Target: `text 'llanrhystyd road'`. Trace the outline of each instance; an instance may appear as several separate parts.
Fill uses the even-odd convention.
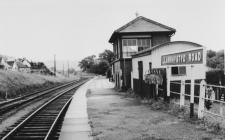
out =
[[[177,53],[166,55],[161,56],[161,65],[175,65],[192,64],[202,64],[203,62],[203,49],[199,49],[199,50],[186,51],[186,52]]]

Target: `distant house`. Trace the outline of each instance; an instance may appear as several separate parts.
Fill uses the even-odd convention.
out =
[[[22,64],[24,63],[18,60],[17,60],[15,61],[14,62],[12,68],[13,71],[25,72],[29,73],[31,70],[29,66]]]
[[[10,64],[9,66],[6,60],[6,58],[2,57],[0,57],[0,69],[6,70],[10,69]]]
[[[37,73],[49,75],[53,75],[54,73],[49,70],[43,62],[30,62],[31,68],[31,73]]]
[[[15,64],[15,59],[7,59],[6,61],[9,67],[8,66],[8,70],[12,70],[13,68],[14,62]]]
[[[16,59],[12,57],[5,56],[1,56],[0,54],[0,69],[3,70],[9,70],[21,72],[32,73],[37,73],[49,75],[54,75],[54,73],[49,70],[43,62],[32,62],[28,60],[25,58],[20,58]]]
[[[0,69],[5,69],[4,63],[4,59],[2,58],[0,58]]]
[[[29,61],[25,58],[23,58],[22,61],[22,63],[30,68],[31,68],[31,65]]]

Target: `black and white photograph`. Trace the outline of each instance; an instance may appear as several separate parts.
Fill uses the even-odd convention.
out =
[[[0,140],[7,140],[225,140],[225,60],[224,56],[225,42],[225,0],[219,0],[77,0],[0,0]]]

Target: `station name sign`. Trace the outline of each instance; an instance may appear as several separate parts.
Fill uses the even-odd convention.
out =
[[[177,53],[166,55],[161,56],[161,65],[174,65],[191,64],[202,64],[203,62],[203,49],[198,49],[200,50],[194,50],[178,53]]]

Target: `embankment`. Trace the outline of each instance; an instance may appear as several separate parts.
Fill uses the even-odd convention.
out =
[[[52,76],[48,76],[37,74],[24,73],[12,71],[6,71],[0,70],[0,101],[4,100],[7,98],[13,98],[39,90],[45,88],[52,87],[56,85],[58,85],[62,83],[68,82],[76,78],[77,77],[68,78],[57,76],[56,77]]]

